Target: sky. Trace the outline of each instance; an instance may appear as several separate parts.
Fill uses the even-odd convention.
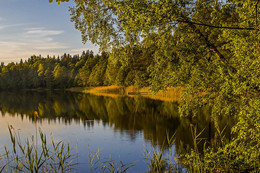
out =
[[[59,6],[56,2],[50,4],[48,0],[0,0],[0,62],[4,62],[5,65],[11,62],[20,62],[21,59],[25,60],[26,59],[33,55],[40,55],[45,58],[47,55],[54,56],[63,55],[64,53],[68,53],[72,55],[81,54],[83,50],[92,50],[96,53],[98,53],[98,47],[88,42],[85,44],[82,43],[80,32],[74,28],[74,23],[70,22],[70,12],[68,11],[68,7],[73,7],[74,5],[73,1],[60,4]]]

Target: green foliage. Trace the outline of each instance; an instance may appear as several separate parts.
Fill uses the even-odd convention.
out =
[[[152,63],[151,57],[145,56],[148,50],[141,51],[143,50],[139,48],[132,49],[139,53],[124,54],[124,58],[122,58],[120,54],[126,50],[133,50],[128,47],[121,49],[121,52],[108,54],[109,53],[104,52],[100,55],[94,55],[92,51],[83,51],[81,56],[77,55],[72,56],[66,53],[60,58],[50,57],[44,58],[40,56],[33,56],[26,61],[19,64],[11,63],[6,66],[0,66],[0,90],[7,90],[30,89],[39,88],[58,89],[62,89],[79,86],[87,86],[120,85],[131,85],[146,86],[148,85],[149,75],[146,68]],[[127,65],[124,66],[124,60],[128,61]]]
[[[118,76],[120,71],[119,71],[121,66],[122,66],[120,62],[118,61],[114,62],[114,60],[113,62],[111,57],[110,59],[109,57],[108,62],[105,74],[104,85],[110,85],[117,84],[122,86],[123,84],[123,82],[115,82]]]
[[[241,110],[239,113],[238,123],[233,127],[233,132],[235,135],[230,143],[226,143],[223,147],[218,148],[215,150],[211,149],[206,152],[205,158],[205,165],[208,167],[212,167],[212,165],[222,171],[221,172],[229,170],[239,170],[243,172],[259,172],[260,168],[259,166],[260,162],[259,153],[260,153],[259,140],[260,128],[259,124],[260,120],[259,115],[260,111],[259,106],[259,99],[246,99],[248,98],[242,100]]]
[[[53,71],[53,78],[54,78],[53,80],[55,81],[55,85],[58,86],[55,88],[60,88],[68,86],[67,83],[68,82],[69,82],[70,75],[69,72],[65,66],[61,67],[59,63],[58,62]]]
[[[92,70],[91,74],[90,74],[88,82],[90,86],[102,86],[104,83],[104,76],[106,71],[108,60],[108,56],[106,55],[102,55],[100,59],[98,61],[94,68]]]
[[[58,4],[59,6],[61,2],[69,2],[69,0],[57,0],[56,1]],[[53,1],[54,0],[49,0],[49,3],[52,3]]]
[[[142,88],[148,86],[149,86],[148,81],[149,77],[147,73],[142,73],[141,71],[137,71],[134,78],[134,86],[136,86],[140,88]]]

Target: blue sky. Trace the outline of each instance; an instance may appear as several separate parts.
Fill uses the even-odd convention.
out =
[[[98,48],[89,42],[85,44],[82,44],[80,32],[74,28],[74,23],[70,22],[70,15],[67,8],[74,5],[72,1],[58,5],[56,2],[49,4],[49,0],[0,0],[0,62],[4,62],[6,64],[10,62],[18,62],[22,59],[26,59],[34,54],[37,55],[41,54],[44,58],[48,55],[62,55],[63,53],[80,54],[84,50],[92,50],[96,53],[98,53]]]

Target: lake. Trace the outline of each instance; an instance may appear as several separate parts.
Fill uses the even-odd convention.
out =
[[[214,142],[214,137],[216,132],[213,121],[209,116],[210,108],[206,107],[202,108],[199,112],[199,116],[186,118],[179,116],[178,109],[178,103],[161,101],[140,97],[128,97],[124,96],[116,97],[108,97],[79,93],[60,91],[45,92],[33,91],[24,91],[22,92],[0,92],[0,131],[1,135],[0,146],[0,152],[4,154],[4,146],[10,146],[11,143],[9,138],[8,125],[12,125],[22,139],[33,136],[37,136],[36,133],[40,128],[43,133],[47,135],[47,140],[52,137],[56,142],[64,140],[69,142],[75,153],[78,151],[78,156],[75,160],[78,164],[73,167],[76,172],[89,172],[89,154],[93,154],[98,151],[102,161],[108,161],[111,157],[118,165],[121,161],[125,164],[131,165],[134,161],[134,166],[129,169],[128,172],[146,172],[150,170],[144,156],[145,150],[152,151],[153,148],[163,149],[163,153],[165,157],[171,156],[175,157],[188,151],[193,145],[191,127],[197,127],[198,132],[203,131],[201,136],[205,140],[198,145],[201,151],[206,141],[207,146]],[[225,129],[226,134],[229,134],[232,126],[232,121],[225,119],[225,117],[220,117],[218,126]],[[174,135],[175,139],[174,144],[170,146],[166,145],[167,141],[167,136],[171,137]],[[38,117],[33,116],[36,110],[38,113]],[[167,148],[171,148],[174,153],[170,153]]]

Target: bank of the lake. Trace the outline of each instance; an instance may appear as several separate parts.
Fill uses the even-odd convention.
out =
[[[140,96],[152,99],[164,101],[168,101],[179,102],[181,98],[181,91],[184,89],[181,87],[171,87],[164,91],[160,91],[157,93],[152,92],[149,87],[139,88],[135,86],[128,86],[128,87],[112,85],[113,86],[108,86],[88,87],[75,87],[67,89],[68,91],[77,92],[88,93],[100,96],[104,96],[115,97],[126,96],[131,97]]]

